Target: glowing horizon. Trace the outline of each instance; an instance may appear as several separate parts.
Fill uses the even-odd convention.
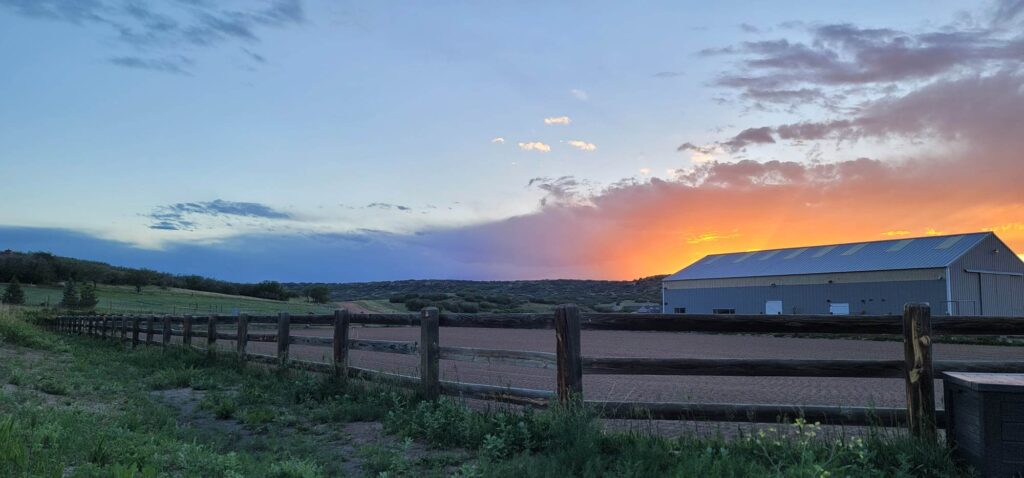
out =
[[[0,54],[10,75],[0,75],[0,166],[4,176],[4,207],[0,209],[0,249],[39,250],[126,265],[240,280],[335,281],[439,277],[477,279],[578,278],[627,279],[674,272],[707,254],[991,230],[1024,257],[1024,72],[1019,68],[1024,16],[1015,0],[912,2],[706,4],[697,2],[611,3],[585,10],[570,4],[371,4],[352,10],[324,0],[189,2],[31,2],[0,0]]]

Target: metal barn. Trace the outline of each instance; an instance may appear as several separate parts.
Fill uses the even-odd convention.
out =
[[[992,232],[938,236],[709,255],[663,280],[663,313],[735,314],[804,314],[871,315],[901,314],[905,302],[930,303],[934,315],[1024,316],[1024,262]]]

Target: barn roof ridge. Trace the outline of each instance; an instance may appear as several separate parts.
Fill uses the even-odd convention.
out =
[[[984,239],[991,236],[998,238],[992,231],[913,237],[903,237],[883,240],[813,245],[707,255],[663,280],[667,281],[812,274],[920,269],[946,267],[973,248]]]

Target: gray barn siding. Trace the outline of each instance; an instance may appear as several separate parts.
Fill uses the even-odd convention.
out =
[[[951,299],[955,305],[954,314],[999,316],[1012,315],[1024,315],[1024,278],[1018,276],[986,275],[965,272],[965,269],[1020,273],[1024,273],[1024,265],[1011,249],[995,236],[991,235],[951,264],[949,268]],[[1000,251],[993,255],[992,250]],[[983,288],[985,293],[983,298],[982,293]]]
[[[711,314],[714,309],[735,309],[737,314],[764,314],[765,301],[782,299],[784,313],[807,314],[829,314],[829,300],[838,303],[850,303],[850,315],[902,315],[904,302],[927,302],[933,305],[936,315],[942,314],[945,309],[946,291],[945,281],[937,280],[920,281],[877,282],[768,286],[732,287],[685,289],[666,289],[664,293],[666,305],[665,312],[672,313],[676,308],[685,307],[687,313]]]

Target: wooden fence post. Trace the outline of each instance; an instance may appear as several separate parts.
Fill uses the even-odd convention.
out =
[[[132,317],[132,347],[133,349],[137,347],[139,343],[140,329],[140,323],[141,319],[138,317]]]
[[[907,410],[908,428],[913,436],[931,441],[937,441],[935,417],[934,375],[932,366],[930,310],[928,304],[906,304],[903,317],[903,327],[905,359],[904,367],[907,393]]]
[[[120,333],[121,343],[125,342],[127,338],[127,316],[120,316],[120,327],[121,329]]]
[[[578,308],[574,305],[559,305],[555,310],[556,350],[557,374],[557,395],[560,402],[564,404],[576,400],[582,400],[582,374],[580,318]]]
[[[185,348],[191,348],[192,332],[192,315],[185,315],[182,320],[182,343]]]
[[[440,353],[439,340],[439,310],[435,307],[428,307],[421,310],[421,340],[419,345],[421,360],[421,386],[424,397],[429,400],[436,400],[440,393],[439,368]]]
[[[163,323],[162,338],[162,346],[166,347],[169,345],[171,337],[171,317],[166,315],[162,319]]]
[[[244,360],[245,358],[248,336],[248,314],[240,314],[237,319],[236,343],[237,347],[237,352],[240,359]]]
[[[87,321],[86,336],[91,337],[95,335],[94,332],[94,326],[95,318],[92,316],[88,316]]]
[[[279,366],[283,367],[287,366],[289,356],[290,334],[290,317],[288,313],[281,312],[278,317],[277,344],[277,353]]]
[[[108,326],[108,317],[104,315],[101,319],[100,332],[100,337],[104,339],[108,338],[108,332],[107,334]]]
[[[217,330],[216,321],[216,316],[211,314],[208,318],[207,329],[207,353],[211,356],[215,355],[216,351]]]
[[[347,379],[348,375],[348,367],[349,335],[350,319],[348,310],[343,309],[334,311],[333,359],[336,375],[342,379]]]
[[[149,315],[147,318],[146,335],[145,345],[149,346],[149,345],[153,344],[154,335],[155,331],[154,324],[155,319],[153,315]]]

